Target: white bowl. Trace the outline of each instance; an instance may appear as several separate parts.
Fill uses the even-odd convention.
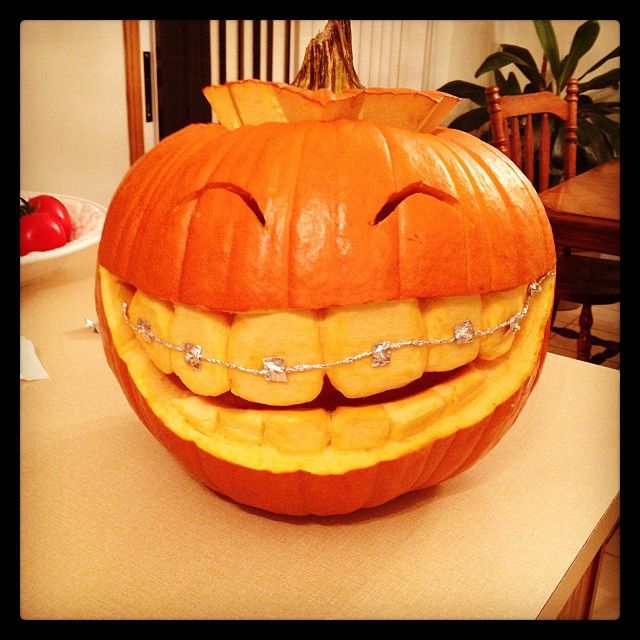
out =
[[[62,268],[95,246],[100,240],[106,214],[106,208],[100,204],[78,197],[42,191],[21,191],[20,195],[27,200],[32,197],[41,194],[51,195],[59,199],[66,206],[73,224],[73,238],[61,247],[43,252],[35,251],[20,257],[20,280],[21,286],[36,280],[44,279],[54,272]]]

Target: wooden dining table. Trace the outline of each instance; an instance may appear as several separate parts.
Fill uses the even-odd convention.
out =
[[[593,251],[610,255],[620,255],[620,159],[613,159],[565,181],[541,193],[540,197],[545,207],[553,232],[556,245],[582,251]]]

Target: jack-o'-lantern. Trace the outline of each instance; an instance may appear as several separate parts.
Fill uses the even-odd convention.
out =
[[[492,448],[515,420],[536,380],[544,358],[553,294],[554,244],[543,206],[529,181],[500,152],[471,135],[436,126],[456,99],[441,93],[355,88],[340,93],[255,81],[242,81],[205,89],[221,123],[191,125],[161,141],[129,170],[111,202],[99,250],[96,297],[106,355],[127,397],[145,425],[202,483],[239,502],[283,514],[337,514],[380,504],[406,492],[430,486],[463,471]]]

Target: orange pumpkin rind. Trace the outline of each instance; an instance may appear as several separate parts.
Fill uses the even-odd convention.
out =
[[[188,368],[192,333],[200,331],[211,348],[238,352],[232,362],[268,357],[282,360],[288,344],[303,362],[330,361],[388,340],[427,339],[451,332],[449,317],[495,327],[519,309],[527,286],[555,268],[554,242],[544,208],[530,183],[509,159],[471,135],[436,126],[458,100],[446,94],[398,89],[351,89],[340,95],[253,80],[204,89],[222,124],[192,125],[166,138],[134,165],[119,187],[110,206],[99,250],[95,297],[106,356],[129,401],[147,428],[205,485],[241,503],[283,514],[337,514],[379,505],[403,493],[430,486],[463,471],[492,448],[516,418],[535,383],[544,359],[553,298],[553,278],[532,301],[522,325],[488,335],[473,344],[452,344],[422,352],[410,350],[375,371],[365,362],[349,363],[344,376],[327,372],[333,391],[325,398],[321,372],[284,383],[243,378],[243,372],[206,370],[206,382]],[[122,301],[171,345],[184,340],[185,353],[171,353],[160,344],[146,345],[121,314]]]

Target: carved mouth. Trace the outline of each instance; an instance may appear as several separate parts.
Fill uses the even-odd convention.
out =
[[[540,295],[531,294],[527,284],[505,292],[494,292],[476,296],[385,302],[316,311],[281,311],[235,314],[207,311],[151,299],[100,268],[100,278],[103,307],[115,349],[128,368],[137,389],[167,426],[212,454],[254,468],[303,469],[318,473],[331,473],[392,458],[475,423],[516,392],[529,377],[539,358],[553,298],[553,276],[549,275]],[[372,358],[289,374],[286,382],[273,381],[264,375],[263,359],[278,356],[288,364],[331,363],[371,349],[374,344],[421,339],[426,345],[397,348],[383,366],[372,366]],[[504,325],[472,340],[431,344],[452,337],[453,328],[470,319],[477,332]],[[170,347],[186,344],[201,346],[201,353],[255,371],[250,373],[204,360],[190,361],[188,352]],[[161,341],[149,341],[149,335],[134,330],[140,320],[148,322],[152,334],[161,336]],[[525,305],[527,310],[519,332],[504,322],[518,315]],[[128,318],[122,314],[122,301],[128,303]]]

